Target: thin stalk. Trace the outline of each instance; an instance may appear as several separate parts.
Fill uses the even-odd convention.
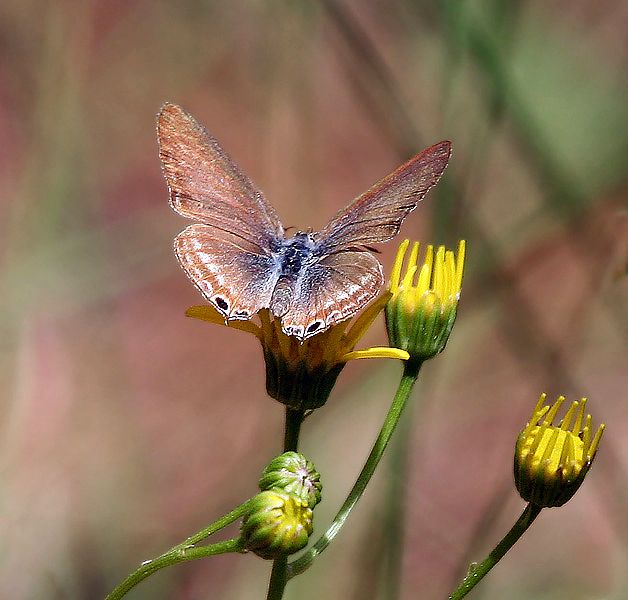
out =
[[[234,538],[229,540],[216,543],[211,545],[198,547],[192,546],[187,548],[178,546],[174,548],[155,559],[144,563],[140,568],[130,575],[109,594],[105,600],[119,600],[125,596],[130,590],[143,580],[157,571],[163,568],[179,563],[198,559],[225,553],[242,551],[244,547],[240,538]]]
[[[286,408],[284,438],[284,452],[293,451],[298,451],[298,443],[301,426],[304,418],[304,411],[300,410],[295,410],[290,408]]]
[[[291,451],[297,451],[300,431],[304,416],[304,411],[300,410],[295,410],[287,407],[285,417],[284,442],[284,452]],[[267,596],[267,600],[281,600],[288,580],[287,573],[287,557],[282,557],[274,560],[270,578]]]
[[[309,550],[300,557],[287,565],[287,580],[302,573],[310,567],[316,557],[324,551],[338,533],[354,507],[360,498],[373,475],[389,442],[409,397],[418,376],[421,364],[411,361],[404,363],[404,371],[395,396],[378,436],[364,466],[347,498],[329,528]]]
[[[510,530],[504,537],[482,562],[472,566],[469,570],[465,578],[455,591],[449,596],[449,600],[459,600],[465,597],[468,593],[497,563],[519,539],[532,523],[539,514],[542,508],[536,505],[529,503],[517,521]]]
[[[250,500],[248,500],[230,512],[180,543],[176,545],[157,558],[143,562],[141,566],[131,574],[108,595],[105,600],[119,600],[130,590],[143,580],[158,570],[178,563],[229,552],[238,552],[243,550],[240,540],[236,538],[207,546],[196,547],[195,545],[241,517],[247,512]]]
[[[393,442],[389,451],[390,457],[388,476],[387,502],[385,508],[385,518],[384,536],[382,542],[382,554],[384,558],[383,573],[383,592],[381,596],[384,600],[396,600],[400,597],[401,567],[405,534],[404,523],[406,519],[405,500],[412,427],[412,410],[414,403],[406,408],[404,418],[398,427],[396,438]]]
[[[267,600],[281,600],[287,581],[287,557],[282,557],[274,560],[270,578],[267,596]]]

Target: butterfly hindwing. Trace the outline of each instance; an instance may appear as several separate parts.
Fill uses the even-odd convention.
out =
[[[282,317],[282,326],[285,333],[305,339],[325,330],[335,323],[345,320],[355,314],[376,296],[384,280],[382,267],[374,256],[366,251],[348,251],[327,256],[306,268],[297,283],[289,309]]]
[[[254,245],[243,243],[241,239],[204,224],[196,224],[188,227],[175,238],[175,252],[181,265],[203,295],[227,319],[248,319],[261,309],[269,306],[272,293],[279,276],[279,269],[273,257],[258,253]]]

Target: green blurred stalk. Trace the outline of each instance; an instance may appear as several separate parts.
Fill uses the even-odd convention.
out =
[[[225,553],[244,551],[244,545],[240,537],[205,546],[195,546],[200,542],[244,515],[249,508],[250,500],[248,500],[206,527],[170,549],[155,559],[144,561],[140,567],[132,573],[107,596],[104,600],[121,600],[128,592],[142,581],[157,571],[172,565],[180,563]]]
[[[388,478],[388,488],[386,492],[385,522],[382,553],[384,559],[383,582],[383,592],[382,597],[386,600],[396,600],[400,597],[402,564],[405,537],[406,509],[406,495],[410,449],[414,407],[409,405],[406,410],[405,417],[399,425],[399,430],[391,449],[391,453]]]
[[[323,552],[339,532],[346,520],[365,490],[375,471],[393,434],[410,396],[422,364],[409,361],[404,364],[404,372],[394,398],[381,429],[363,468],[348,496],[328,529],[310,549],[297,559],[288,564],[288,579],[301,574],[311,566],[317,556]]]

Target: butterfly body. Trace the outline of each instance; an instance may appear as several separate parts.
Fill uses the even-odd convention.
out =
[[[310,233],[297,232],[293,237],[279,240],[274,255],[277,259],[282,278],[298,278],[302,271],[317,260],[319,248]]]
[[[287,313],[299,287],[300,279],[305,271],[316,261],[316,246],[310,234],[298,232],[294,237],[279,240],[274,253],[279,275],[272,294],[269,308],[275,316],[281,317]]]
[[[166,104],[158,115],[158,137],[163,170],[170,192],[170,204],[176,212],[197,222],[180,233],[175,240],[175,252],[183,268],[201,292],[226,319],[248,319],[264,307],[281,319],[283,332],[303,340],[351,316],[376,296],[384,280],[382,267],[369,250],[371,244],[386,241],[397,234],[403,220],[438,180],[447,165],[451,149],[450,142],[441,142],[425,150],[376,184],[339,213],[319,232],[299,232],[288,238],[273,208],[249,179],[231,160],[213,137],[190,115],[176,105]]]

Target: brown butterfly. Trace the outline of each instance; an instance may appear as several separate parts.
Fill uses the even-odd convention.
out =
[[[389,240],[397,234],[404,219],[439,179],[447,165],[451,152],[451,142],[442,141],[424,150],[384,178],[342,210],[319,232],[299,232],[288,238],[274,209],[250,180],[231,160],[212,136],[190,115],[177,105],[165,104],[158,115],[159,154],[170,193],[170,204],[177,213],[200,223],[189,226],[176,237],[174,245],[177,257],[187,274],[205,297],[227,319],[248,319],[261,309],[267,308],[281,320],[283,332],[303,340],[325,330],[335,323],[349,318],[376,296],[384,281],[381,265],[369,251],[369,245]]]

